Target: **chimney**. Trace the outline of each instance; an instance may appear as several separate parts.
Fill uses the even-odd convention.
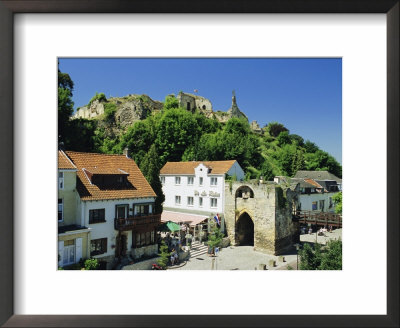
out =
[[[124,154],[127,158],[131,158],[129,156],[129,151],[128,147],[126,147],[123,152],[123,156]]]

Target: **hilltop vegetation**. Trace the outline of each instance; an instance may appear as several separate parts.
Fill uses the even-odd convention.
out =
[[[82,118],[71,120],[73,104],[71,100],[73,88],[73,83],[67,74],[59,73],[59,141],[64,143],[66,149],[79,151],[109,153],[121,153],[125,147],[129,148],[132,157],[142,170],[154,175],[167,161],[218,160],[236,159],[245,171],[247,178],[258,178],[262,175],[266,180],[270,180],[276,175],[293,176],[297,170],[326,170],[340,177],[342,169],[340,164],[328,153],[319,149],[316,144],[290,132],[282,123],[272,122],[263,128],[263,134],[253,133],[246,119],[233,117],[225,123],[221,123],[214,118],[208,118],[199,112],[192,113],[183,108],[179,108],[178,102],[174,96],[170,95],[166,97],[162,109],[123,129],[112,129],[120,123],[115,121],[115,106],[105,98],[104,94],[96,94],[90,102],[101,99],[106,105],[104,115],[94,120],[88,120]],[[153,169],[148,171],[149,162]]]

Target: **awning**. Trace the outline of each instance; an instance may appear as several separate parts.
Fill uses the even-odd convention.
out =
[[[174,222],[170,221],[164,223],[160,226],[159,227],[159,231],[169,232],[175,232],[180,230],[181,229],[180,225]]]
[[[197,215],[191,214],[183,213],[168,211],[163,211],[161,215],[161,221],[163,222],[172,221],[179,224],[189,224],[190,226],[194,226],[208,219],[208,216]]]

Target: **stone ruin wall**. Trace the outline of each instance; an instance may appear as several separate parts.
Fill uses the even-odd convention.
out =
[[[297,240],[298,236],[298,224],[292,221],[292,201],[298,197],[298,192],[288,189],[285,202],[285,207],[279,208],[279,197],[281,197],[278,185],[271,183],[260,184],[257,182],[232,182],[232,190],[227,182],[225,186],[225,209],[224,213],[227,233],[232,245],[238,245],[237,232],[237,222],[241,215],[246,212],[254,222],[254,250],[275,255],[279,255],[292,246],[293,242]],[[235,195],[237,190],[242,186],[246,186],[252,189],[254,193],[254,198],[237,198],[235,207]]]

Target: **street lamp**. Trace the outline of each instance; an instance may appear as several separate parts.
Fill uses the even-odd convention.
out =
[[[300,244],[298,243],[294,244],[295,248],[296,246],[297,260],[297,268],[296,268],[298,271],[298,252],[300,248]]]

